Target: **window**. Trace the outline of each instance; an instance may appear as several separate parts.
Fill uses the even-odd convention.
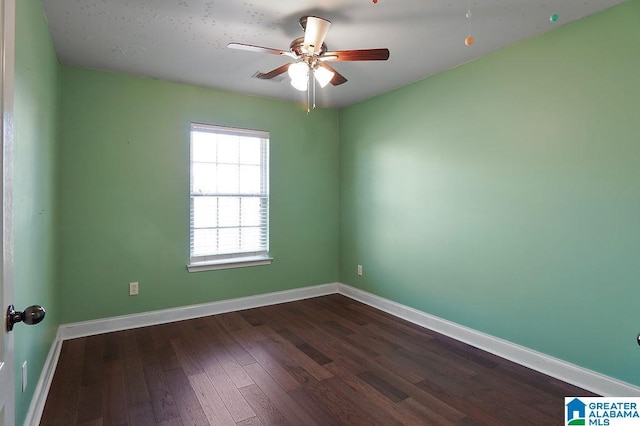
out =
[[[229,128],[191,123],[190,160],[190,263],[188,267],[189,272],[269,264],[268,243],[269,184],[268,180],[269,132]]]

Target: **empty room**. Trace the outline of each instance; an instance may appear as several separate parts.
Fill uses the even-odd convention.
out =
[[[453,0],[432,2],[377,0],[236,2],[232,0],[2,0],[3,201],[2,300],[6,314],[0,362],[0,425],[328,425],[617,424],[612,411],[599,411],[585,401],[640,398],[640,174],[638,115],[640,52],[640,0]],[[640,416],[630,408],[619,415]]]

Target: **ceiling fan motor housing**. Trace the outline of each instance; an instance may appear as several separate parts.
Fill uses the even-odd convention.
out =
[[[290,47],[290,51],[298,56],[320,56],[324,54],[327,50],[326,42],[325,44],[324,41],[321,47],[320,52],[314,55],[304,51],[304,37],[298,37],[291,42]]]

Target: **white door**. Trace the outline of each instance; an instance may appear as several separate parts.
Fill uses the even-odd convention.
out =
[[[13,132],[13,88],[14,54],[15,0],[0,0],[0,112],[1,117],[0,124],[1,150],[0,173],[2,201],[0,212],[0,232],[2,236],[2,243],[0,247],[0,309],[3,311],[0,338],[0,426],[13,426],[15,422],[15,382],[13,366],[13,337],[6,329],[6,316],[7,306],[11,303],[12,293],[12,262],[13,242],[11,220],[12,208],[11,185],[12,179],[11,175]]]

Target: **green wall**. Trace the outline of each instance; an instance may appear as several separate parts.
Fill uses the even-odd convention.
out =
[[[308,116],[303,106],[255,97],[244,96],[162,81],[62,66],[62,107],[61,111],[59,224],[61,253],[60,286],[62,323],[66,323],[227,299],[333,282],[338,280],[338,111],[317,109]],[[190,121],[270,131],[270,253],[275,260],[270,266],[192,273],[186,271],[189,255],[189,127]],[[128,283],[139,281],[140,295],[128,296]]]
[[[418,309],[640,386],[640,350],[635,340],[640,327],[640,261],[640,145],[638,141],[638,116],[640,47],[637,24],[640,13],[640,1],[635,0],[409,86],[341,111],[341,235],[340,281]],[[364,277],[355,276],[357,263],[364,265]]]
[[[340,111],[318,110],[309,115],[298,105],[131,76],[59,66],[38,0],[17,0],[15,196],[15,305],[22,307],[39,302],[48,308],[47,319],[39,327],[23,327],[15,334],[17,378],[23,360],[30,362],[29,390],[22,394],[17,383],[17,423],[21,424],[58,324],[207,302],[340,281],[436,315],[640,386],[635,337],[640,327],[634,304],[638,297],[640,233],[640,153],[634,124],[640,90],[635,73],[640,64],[639,43],[635,23],[640,13],[640,0],[633,1],[396,91]],[[271,266],[188,274],[188,142],[190,121],[271,131]],[[128,297],[128,282],[140,282],[140,296]],[[364,264],[364,277],[355,276],[356,264]]]
[[[23,422],[43,365],[56,333],[59,322],[56,294],[56,266],[57,262],[56,237],[56,200],[57,192],[56,179],[59,84],[58,62],[39,0],[17,0],[16,5],[16,31],[14,123],[15,127],[14,142],[14,297],[13,302],[19,310],[33,304],[41,304],[48,310],[44,322],[37,326],[30,327],[19,324],[14,328],[16,385],[16,425]],[[28,388],[24,394],[21,389],[21,366],[25,359],[28,363]]]

